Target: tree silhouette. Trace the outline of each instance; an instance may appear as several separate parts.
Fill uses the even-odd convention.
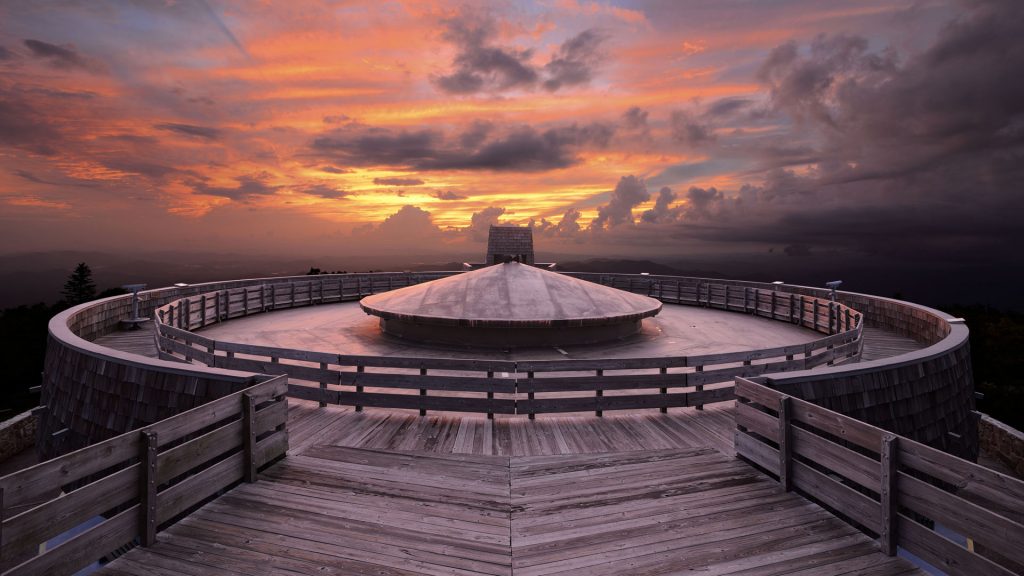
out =
[[[96,297],[96,284],[93,282],[91,270],[86,263],[80,262],[64,284],[62,295],[66,302],[72,306],[86,302]]]

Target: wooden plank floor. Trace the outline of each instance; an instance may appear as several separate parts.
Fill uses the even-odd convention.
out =
[[[372,449],[439,453],[514,456],[613,452],[710,446],[727,455],[734,455],[733,438],[735,427],[731,402],[707,405],[702,412],[691,408],[672,408],[667,415],[654,410],[608,412],[602,419],[590,415],[574,416],[540,415],[533,422],[523,417],[497,417],[492,421],[481,415],[418,416],[414,411],[368,409],[359,413],[348,407],[330,406],[321,409],[315,402],[289,399],[289,454],[300,454],[311,445],[326,444]]]
[[[305,574],[451,575],[510,574],[797,574],[804,575],[873,574],[877,576],[918,573],[905,561],[880,555],[874,542],[815,505],[794,494],[781,492],[776,483],[747,465],[707,447],[615,453],[541,456],[499,456],[405,453],[316,444],[262,472],[258,482],[237,487],[159,535],[155,547],[134,549],[99,572],[106,575]]]
[[[926,348],[925,344],[904,336],[878,328],[865,327],[863,332],[864,344],[861,356],[861,361],[868,361],[897,356],[909,352]]]
[[[120,330],[101,336],[94,341],[96,344],[121,351],[153,358],[157,358],[158,354],[155,339],[155,328],[153,322],[144,322],[137,330]]]

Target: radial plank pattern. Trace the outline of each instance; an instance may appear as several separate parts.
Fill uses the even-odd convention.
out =
[[[888,575],[916,573],[908,563],[881,555],[872,541],[815,505],[794,494],[781,491],[773,481],[743,463],[709,448],[637,451],[621,453],[537,456],[503,456],[403,453],[316,444],[266,470],[255,484],[243,484],[162,533],[156,546],[132,551],[104,568],[105,574],[383,574],[661,574],[687,572],[706,574],[863,574]]]

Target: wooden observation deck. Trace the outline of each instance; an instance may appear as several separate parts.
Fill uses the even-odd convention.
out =
[[[290,400],[288,427],[291,447],[286,458],[260,473],[258,482],[240,485],[160,534],[156,545],[132,550],[100,571],[104,575],[183,574],[670,574],[922,574],[907,561],[882,555],[874,541],[819,506],[780,487],[778,483],[732,455],[733,409],[719,405],[665,415],[648,413],[604,417],[549,417],[536,420],[430,416],[390,411],[357,412],[341,407],[320,408],[313,402]]]

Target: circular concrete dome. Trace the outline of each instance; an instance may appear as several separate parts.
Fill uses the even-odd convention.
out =
[[[526,347],[588,344],[622,338],[639,332],[643,318],[656,315],[663,306],[658,300],[566,276],[524,264],[509,262],[363,298],[359,304],[366,313],[380,317],[382,330],[394,336],[423,342],[488,347]]]

